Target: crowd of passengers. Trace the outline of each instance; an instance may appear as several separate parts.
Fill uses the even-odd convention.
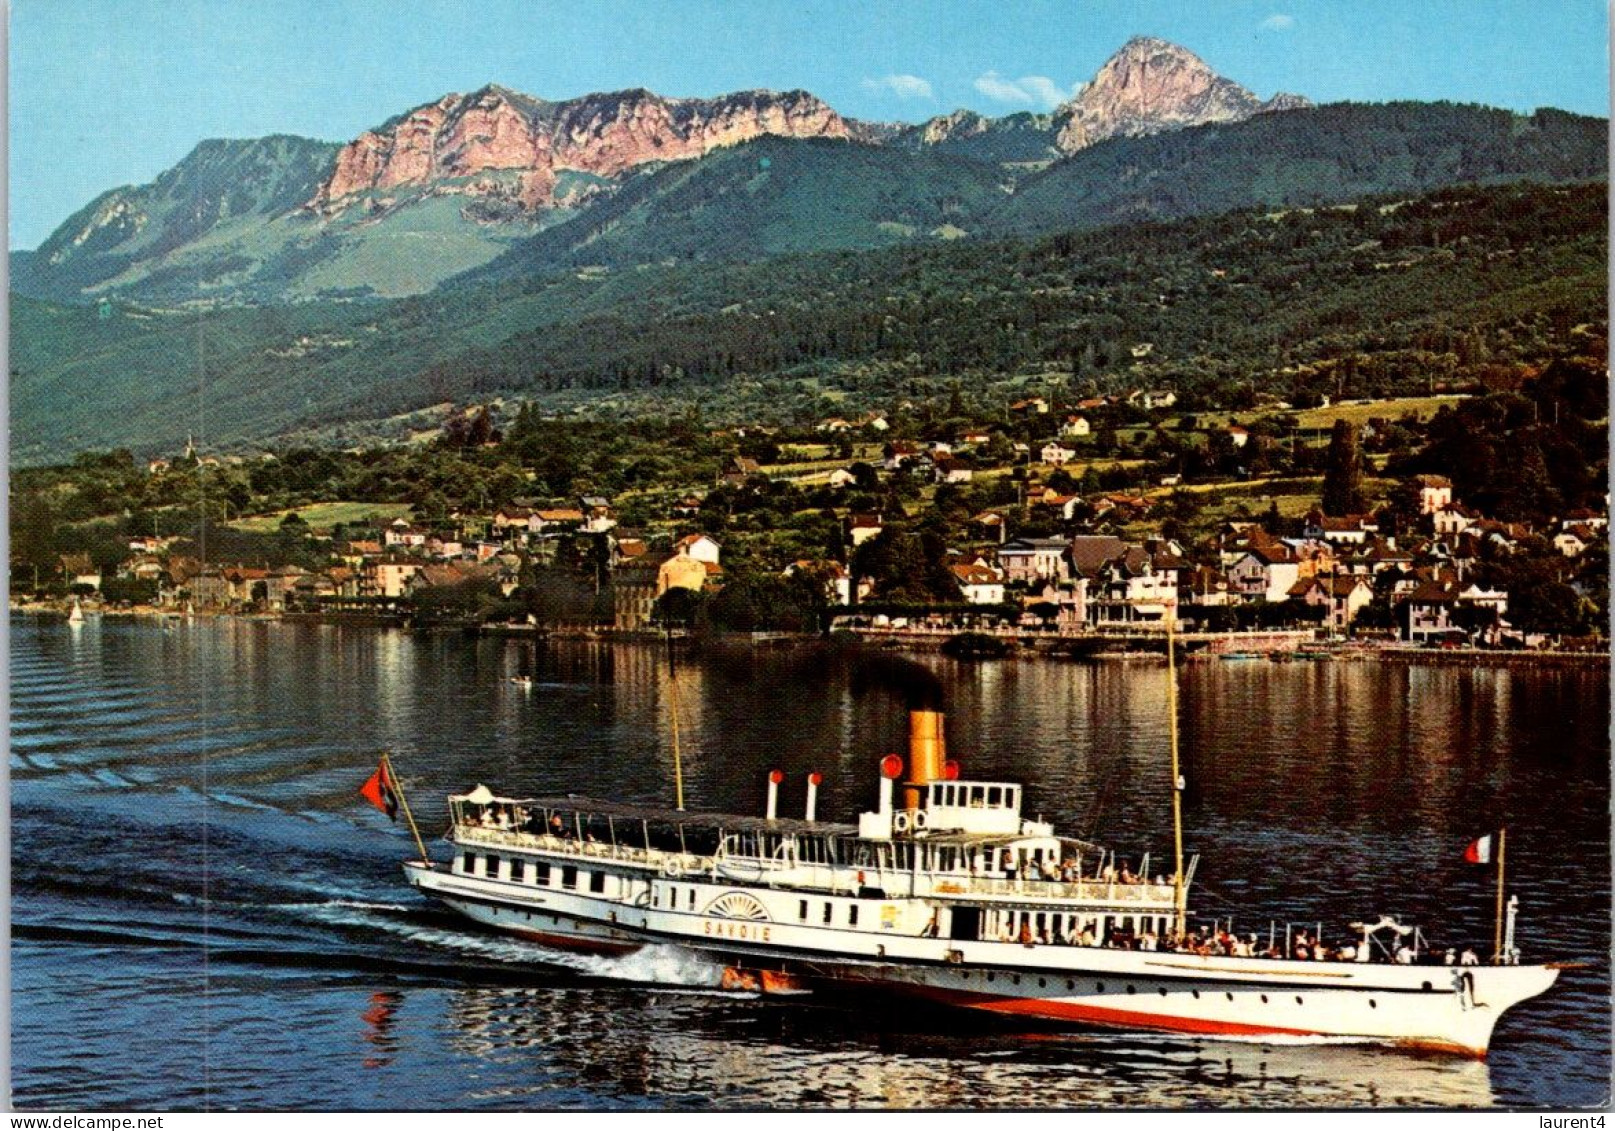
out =
[[[1276,941],[1264,944],[1254,932],[1245,938],[1220,927],[1214,930],[1189,929],[1181,938],[1172,934],[1158,936],[1148,928],[1136,933],[1126,929],[1108,929],[1101,941],[1092,924],[1065,933],[1046,926],[1039,935],[1030,922],[1023,922],[1018,937],[1007,926],[998,941],[1017,942],[1028,947],[1040,945],[1099,946],[1109,949],[1173,952],[1209,957],[1284,959],[1346,962],[1385,961],[1405,965],[1480,965],[1474,948],[1465,948],[1461,954],[1449,947],[1442,955],[1432,950],[1419,953],[1402,941],[1390,954],[1361,956],[1359,941],[1349,939],[1334,947],[1303,930],[1291,937],[1289,955]]]
[[[1073,858],[1068,858],[1058,865],[1051,859],[1045,860],[1040,867],[1026,866],[1023,870],[1011,859],[1004,868],[1004,877],[1012,881],[1019,879],[1071,883],[1083,880],[1127,884],[1143,884],[1151,882],[1148,876],[1134,874],[1125,860],[1119,866],[1113,861],[1100,867],[1095,874],[1084,876],[1080,861]],[[1154,882],[1160,886],[1169,882],[1165,877],[1157,876]]]
[[[559,839],[568,840],[575,839],[575,830],[558,815],[552,815],[547,824],[542,814],[519,806],[497,806],[489,805],[466,823],[490,829],[528,833],[538,835],[547,833]],[[589,843],[597,842],[593,834],[585,829],[584,838]]]

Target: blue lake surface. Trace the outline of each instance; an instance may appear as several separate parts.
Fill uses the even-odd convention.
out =
[[[482,782],[505,794],[568,792],[671,804],[670,680],[663,654],[651,646],[516,641],[223,619],[168,623],[93,618],[83,626],[19,615],[11,618],[12,1102],[25,1109],[1036,1107],[1590,1106],[1607,1100],[1611,1070],[1609,700],[1606,670],[1467,669],[1367,663],[1193,663],[1180,671],[1188,849],[1203,854],[1191,906],[1263,931],[1271,917],[1339,928],[1360,917],[1394,912],[1444,943],[1491,945],[1493,872],[1461,861],[1468,840],[1504,823],[1526,960],[1590,962],[1503,1019],[1486,1063],[1352,1045],[1252,1043],[1019,1028],[970,1015],[812,998],[768,999],[720,991],[708,969],[672,947],[620,959],[578,958],[483,932],[420,898],[400,879],[409,836],[355,796],[382,749],[391,750],[429,844],[446,826],[445,796]],[[1028,811],[1136,857],[1169,858],[1171,847],[1164,666],[1043,661],[962,664],[927,656],[947,688],[949,747],[971,777],[1026,781]],[[770,768],[788,772],[781,813],[795,813],[807,771],[824,772],[819,815],[842,820],[873,804],[878,756],[905,746],[906,715],[897,700],[821,669],[810,650],[697,655],[679,664],[679,701],[689,807],[760,813]]]

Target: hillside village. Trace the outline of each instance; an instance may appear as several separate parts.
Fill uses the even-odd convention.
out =
[[[426,450],[481,469],[454,499],[452,481],[367,510],[364,502],[317,502],[256,515],[296,454],[221,458],[188,453],[120,471],[157,498],[200,482],[227,499],[217,521],[192,530],[183,502],[101,528],[93,547],[38,549],[36,531],[14,537],[13,594],[125,606],[636,634],[674,628],[759,632],[975,633],[1056,638],[1160,633],[1175,609],[1177,630],[1222,634],[1290,630],[1428,645],[1530,647],[1600,634],[1607,600],[1607,503],[1600,466],[1570,467],[1565,436],[1543,432],[1541,405],[1552,403],[1562,432],[1597,375],[1587,371],[1501,395],[1439,398],[1394,416],[1401,403],[1178,416],[1173,389],[1139,389],[1109,396],[1029,395],[985,413],[961,403],[912,405],[782,428],[730,427],[688,436],[692,450],[669,454],[656,442],[630,443],[633,460],[669,455],[648,483],[563,496],[531,492],[567,423],[523,411],[502,430],[489,408],[455,416]],[[1424,471],[1486,411],[1535,417],[1514,436],[1535,447],[1518,474]],[[55,540],[71,542],[93,524],[53,526]],[[406,474],[433,456],[391,454]]]

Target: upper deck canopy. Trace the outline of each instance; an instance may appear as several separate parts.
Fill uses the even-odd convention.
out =
[[[603,800],[574,795],[527,798],[496,797],[481,787],[472,793],[450,797],[450,801],[482,805],[521,807],[528,810],[562,811],[618,819],[680,825],[690,828],[730,831],[804,835],[855,837],[858,831],[855,825],[820,821],[811,822],[788,818],[769,819],[735,814],[680,810],[656,806]]]

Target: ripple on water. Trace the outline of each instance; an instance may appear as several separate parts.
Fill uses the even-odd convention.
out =
[[[319,1106],[435,1108],[795,1106],[1005,1107],[1586,1105],[1602,1102],[1610,1067],[1608,967],[1572,972],[1555,992],[1507,1016],[1484,1065],[1360,1046],[1212,1042],[1113,1034],[1027,1032],[994,1020],[814,997],[784,1001],[721,992],[707,966],[671,948],[601,961],[485,933],[417,898],[398,876],[408,834],[353,800],[381,745],[394,748],[424,834],[443,827],[443,796],[482,781],[506,793],[584,793],[658,802],[669,797],[666,666],[659,651],[622,646],[545,646],[214,621],[177,634],[126,621],[87,632],[12,632],[14,1100],[58,1107]],[[1490,878],[1460,863],[1463,844],[1506,817],[1528,953],[1598,960],[1608,953],[1609,877],[1573,862],[1609,859],[1607,685],[1600,673],[1450,673],[1371,665],[1219,665],[1184,671],[1182,703],[1189,849],[1203,855],[1194,904],[1256,928],[1271,915],[1333,923],[1395,910],[1445,937],[1490,939]],[[973,777],[1025,780],[1029,807],[1069,831],[1113,843],[1125,860],[1170,853],[1163,668],[1137,665],[957,664],[931,659],[947,686],[950,748]],[[797,685],[761,652],[736,671],[693,659],[680,670],[686,785],[692,807],[755,812],[767,768],[826,773],[820,812],[842,818],[869,804],[874,754],[903,746],[905,720],[889,698],[828,684]],[[518,697],[506,680],[520,670],[542,685]]]

